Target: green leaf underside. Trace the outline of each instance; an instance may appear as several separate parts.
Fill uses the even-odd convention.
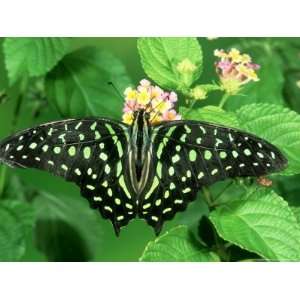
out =
[[[13,84],[23,77],[30,76],[40,76],[45,74],[52,69],[63,56],[67,53],[69,46],[69,40],[66,38],[6,38],[4,45],[5,61],[10,84]]]
[[[235,199],[219,207],[210,214],[210,219],[213,223],[218,233],[222,238],[247,250],[256,253],[264,258],[268,260],[283,261],[296,261],[300,259],[300,233],[296,218],[286,202],[274,192],[266,189],[253,190],[247,192],[244,196],[237,200]]]
[[[247,131],[256,134],[280,148],[288,159],[288,168],[280,174],[287,175],[292,175],[300,173],[300,159],[299,155],[300,143],[300,116],[296,113],[288,109],[278,105],[262,104],[254,104],[241,107],[236,114],[239,122],[242,128]]]
[[[20,259],[25,252],[26,240],[26,235],[29,230],[32,229],[34,220],[34,213],[32,209],[29,205],[24,202],[9,199],[1,201],[0,206],[0,217],[1,221],[0,232],[0,261],[16,261]]]
[[[193,81],[197,80],[200,76],[202,71],[202,50],[196,38],[140,38],[138,41],[138,48],[144,70],[148,76],[161,86],[165,88],[176,89],[180,82],[180,77],[176,69],[176,65],[185,59],[189,59],[197,68],[193,76]]]
[[[194,240],[186,226],[179,226],[172,229],[154,241],[149,242],[145,250],[140,259],[140,261],[149,262],[196,262],[219,261],[218,257],[215,253],[210,251],[199,243],[198,241]]]
[[[239,124],[236,116],[235,113],[229,112],[227,112],[220,108],[215,106],[205,106],[205,107],[197,109],[193,109],[191,110],[185,107],[181,107],[180,110],[180,114],[182,114],[185,120],[186,119],[204,121],[210,122],[212,123],[221,124],[230,127],[238,128]]]
[[[76,51],[66,56],[50,74],[46,77],[46,92],[50,101],[63,116],[88,116],[92,115],[99,116],[107,116],[119,118],[121,114],[123,104],[123,100],[118,96],[112,86],[107,83],[111,81],[115,83],[120,91],[124,90],[131,82],[128,76],[125,68],[121,61],[108,52],[101,51],[100,49],[87,47]]]

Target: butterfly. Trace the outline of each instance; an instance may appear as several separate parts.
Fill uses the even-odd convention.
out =
[[[287,160],[279,149],[265,140],[249,133],[232,128],[206,122],[187,120],[179,120],[164,122],[154,125],[149,122],[150,114],[144,109],[137,109],[134,113],[134,118],[131,125],[107,118],[88,118],[63,120],[44,124],[22,131],[3,140],[0,144],[0,161],[12,167],[41,169],[62,177],[66,180],[73,182],[80,187],[81,195],[89,200],[91,207],[99,210],[102,216],[112,222],[115,232],[118,236],[121,227],[127,225],[132,218],[143,218],[159,234],[165,221],[172,219],[178,211],[184,211],[189,203],[195,199],[198,191],[203,187],[228,178],[252,176],[257,177],[281,170],[287,166]]]

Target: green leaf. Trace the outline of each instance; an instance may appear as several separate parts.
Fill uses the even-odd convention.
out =
[[[299,154],[300,144],[300,116],[296,113],[288,109],[281,106],[268,104],[251,104],[253,105],[242,106],[237,112],[238,121],[245,130],[253,133],[267,140],[278,147],[286,156],[288,160],[288,168],[281,173],[285,175],[292,175],[300,173],[300,158]]]
[[[65,195],[51,194],[47,192],[42,192],[41,195],[34,199],[34,205],[37,211],[36,237],[38,249],[47,255],[49,261],[86,261],[93,260],[96,254],[103,247],[102,240],[102,228],[99,222],[100,215],[97,211],[91,209],[85,199],[78,197],[69,197]]]
[[[0,203],[0,218],[1,222],[0,229],[0,261],[18,261],[22,256],[25,252],[26,246],[26,236],[29,231],[33,228],[34,218],[34,212],[31,206],[25,202],[14,200],[8,199],[10,200],[2,200]]]
[[[5,63],[8,73],[9,80],[11,85],[18,81],[20,79],[25,76],[40,76],[45,74],[53,68],[57,63],[67,52],[69,48],[69,40],[66,38],[6,38],[4,44]]]
[[[201,48],[196,38],[161,38],[142,38],[138,39],[138,49],[143,67],[147,75],[162,87],[170,89],[180,89],[184,85],[186,89],[196,80],[199,78],[202,72],[202,60],[203,60]],[[186,59],[196,67],[189,78],[183,78],[177,69],[178,65]]]
[[[122,111],[123,101],[108,82],[113,82],[121,92],[131,83],[130,79],[122,62],[111,54],[103,51],[97,48],[88,47],[76,51],[65,56],[55,69],[47,75],[46,82],[46,93],[49,100],[56,108],[62,116],[69,117],[69,116],[76,117],[88,115],[116,117],[120,117]]]
[[[239,124],[236,116],[235,113],[231,112],[227,112],[220,108],[216,106],[204,106],[206,107],[195,109],[190,109],[186,107],[180,107],[180,114],[182,114],[184,118],[184,119],[195,120],[204,121],[213,123],[220,124],[231,127],[239,127]]]
[[[300,207],[291,207],[292,210],[295,216],[298,223],[299,225],[300,223]]]
[[[226,107],[232,109],[230,110],[235,110],[239,108],[243,105],[262,102],[266,103],[284,105],[283,93],[284,81],[284,76],[283,71],[282,62],[278,55],[273,51],[269,52],[261,51],[260,54],[261,55],[258,59],[254,59],[254,62],[257,62],[261,67],[257,72],[260,80],[257,82],[252,82],[245,85],[238,95],[229,98],[227,102]],[[251,51],[249,53],[251,56]]]
[[[218,208],[210,214],[210,219],[213,223],[219,235],[224,239],[247,250],[255,253],[268,260],[285,261],[298,261],[300,258],[300,228],[294,215],[287,203],[273,191],[266,189],[252,189],[236,200],[235,198]]]
[[[180,262],[198,262],[215,261],[219,261],[218,256],[214,253],[210,251],[193,238],[188,230],[187,226],[177,226],[158,238],[154,241],[149,242],[144,251],[139,261],[143,261]]]

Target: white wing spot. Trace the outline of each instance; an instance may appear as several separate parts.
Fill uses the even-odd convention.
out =
[[[42,148],[43,152],[47,152],[49,148],[49,146],[45,144]]]
[[[121,204],[121,200],[119,198],[115,198],[115,203],[116,205],[120,205]]]
[[[86,188],[90,190],[95,190],[95,187],[91,185],[86,185]]]
[[[34,142],[30,144],[29,147],[29,148],[34,149],[37,147],[37,143]]]
[[[77,124],[75,127],[75,130],[78,130],[82,124],[82,122],[80,122],[78,123]]]
[[[157,206],[160,206],[162,202],[161,199],[157,199],[155,202],[156,207]]]
[[[218,173],[218,169],[214,169],[211,171],[211,175],[214,175]]]
[[[183,200],[177,199],[173,202],[176,204],[182,204],[183,202]]]
[[[81,169],[76,168],[74,172],[79,176],[82,174],[80,170]]]
[[[98,196],[96,196],[92,198],[96,201],[97,201],[101,202],[102,200],[102,198]]]
[[[151,207],[151,203],[148,203],[143,205],[143,209],[147,209]]]
[[[246,148],[245,150],[244,148],[244,153],[246,156],[250,156],[251,154],[251,153],[250,149]]]
[[[238,157],[238,152],[234,150],[232,152],[233,157],[236,158]]]
[[[186,193],[187,193],[191,192],[191,188],[188,187],[186,188],[181,192]]]
[[[24,147],[23,145],[19,145],[17,148],[17,151],[21,151]]]
[[[169,208],[165,208],[163,211],[163,214],[165,214],[173,210],[171,209],[173,208],[167,207]]]
[[[111,170],[110,166],[107,164],[105,165],[105,169],[104,169],[106,174],[109,174]]]
[[[170,176],[173,176],[175,172],[174,167],[172,166],[170,166],[168,172]]]
[[[172,162],[175,163],[179,161],[180,160],[180,156],[177,154],[172,157]]]
[[[199,173],[197,178],[200,179],[204,177],[204,173],[202,172]]]
[[[53,150],[55,154],[59,154],[61,152],[61,148],[59,147],[54,147],[54,149]]]
[[[110,197],[112,197],[113,193],[111,188],[108,188],[107,193]]]
[[[68,167],[64,164],[63,165],[62,163],[61,168],[66,171],[68,170]]]
[[[264,158],[264,155],[262,153],[258,152],[257,151],[257,156],[260,158]]]
[[[107,154],[102,152],[99,157],[100,157],[100,159],[104,160],[105,162],[108,158]]]
[[[112,213],[113,211],[111,207],[109,206],[104,206],[104,209]]]

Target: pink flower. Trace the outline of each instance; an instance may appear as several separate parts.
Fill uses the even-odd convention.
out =
[[[166,92],[159,87],[151,85],[151,82],[145,79],[140,81],[140,85],[135,89],[131,88],[127,88],[124,93],[126,97],[126,99],[123,110],[123,122],[128,124],[132,124],[133,120],[133,113],[140,109],[144,109],[150,113],[150,123],[155,124],[164,121],[178,120],[182,117],[175,111],[174,106],[177,100],[177,95],[174,91]]]

